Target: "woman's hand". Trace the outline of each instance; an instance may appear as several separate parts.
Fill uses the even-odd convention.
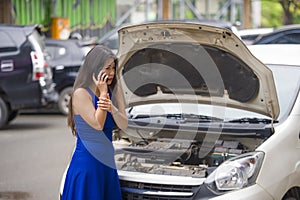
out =
[[[94,75],[93,77],[93,80],[97,87],[100,92],[100,96],[102,94],[107,94],[108,90],[107,85],[108,75],[106,73],[102,72],[100,72],[97,77],[97,80]]]
[[[100,95],[98,102],[97,100],[97,104],[98,108],[99,108],[106,111],[111,112],[112,108],[112,103],[110,99],[109,95],[107,92],[106,97],[101,97]]]

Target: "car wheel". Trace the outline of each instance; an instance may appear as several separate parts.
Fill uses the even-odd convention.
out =
[[[73,88],[72,87],[68,87],[64,89],[60,92],[58,104],[59,111],[64,115],[67,115],[68,113],[68,106],[70,99],[71,94],[73,90]]]
[[[9,110],[7,105],[0,96],[0,129],[4,127],[8,122],[9,114]]]
[[[11,111],[8,118],[8,122],[12,121],[13,120],[18,116],[19,112],[18,110],[13,110],[15,111]]]
[[[298,187],[293,187],[295,188],[291,188],[285,195],[282,199],[283,200],[299,200],[300,198],[300,188]]]

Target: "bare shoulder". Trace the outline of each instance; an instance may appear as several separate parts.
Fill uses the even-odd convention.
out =
[[[74,91],[73,95],[73,99],[76,101],[77,100],[87,99],[87,98],[91,99],[91,96],[87,90],[83,88],[78,88]]]
[[[76,96],[81,95],[88,94],[88,91],[86,89],[82,88],[78,88],[74,91],[74,95]]]
[[[91,96],[87,90],[83,88],[79,88],[75,90],[73,94],[73,100],[72,98],[74,111],[76,113],[81,113],[80,110],[89,104],[93,105],[92,104],[92,100]]]

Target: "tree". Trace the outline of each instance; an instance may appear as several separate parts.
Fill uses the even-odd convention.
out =
[[[265,1],[261,1],[261,26],[264,27],[278,27],[283,25],[283,19],[282,21],[283,15],[283,9],[281,5],[278,1],[279,0],[272,1],[269,0]]]
[[[283,9],[284,15],[284,22],[282,22],[286,25],[289,24],[293,24],[297,22],[299,20],[300,16],[300,0],[279,0],[279,2],[281,5]]]
[[[289,24],[295,24],[300,23],[300,0],[262,0],[261,3],[262,7],[262,11],[261,22],[262,27],[276,27]]]

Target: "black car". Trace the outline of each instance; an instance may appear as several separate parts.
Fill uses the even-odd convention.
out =
[[[59,94],[59,98],[57,102],[57,106],[60,112],[65,115],[68,113],[68,105],[70,97],[72,90],[73,84],[76,78],[78,70],[82,64],[85,57],[87,47],[83,47],[79,40],[59,40],[47,38],[45,40],[47,55],[48,55],[47,59],[52,70],[53,76],[53,80],[56,84],[55,89]]]
[[[266,34],[261,35],[252,43],[255,44],[300,44],[300,24],[295,24],[293,25],[289,25],[283,26],[274,30],[273,32]]]
[[[43,107],[50,103],[57,101],[58,95],[54,88],[55,84],[53,83],[51,70],[45,60],[45,54],[44,50],[45,46],[44,42],[44,38],[40,31],[40,27],[35,25],[25,26],[18,26],[1,24],[0,27],[0,102],[0,128],[2,128],[17,116],[19,110],[29,109]]]

